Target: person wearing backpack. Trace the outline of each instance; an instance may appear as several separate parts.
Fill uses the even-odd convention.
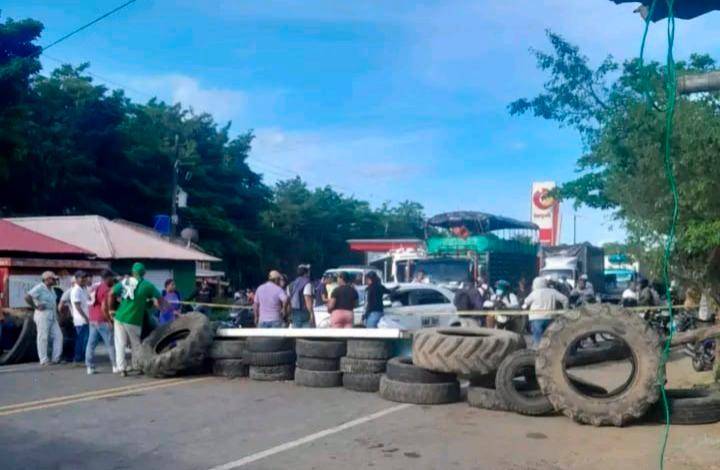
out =
[[[298,276],[288,287],[288,292],[290,300],[290,305],[291,323],[293,328],[308,328],[313,327],[314,323],[313,294],[313,286],[310,280],[310,269],[308,265],[299,265],[297,272]]]

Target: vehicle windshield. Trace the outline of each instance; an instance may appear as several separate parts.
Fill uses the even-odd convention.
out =
[[[463,282],[470,280],[470,261],[459,259],[443,259],[439,260],[433,259],[415,261],[412,265],[411,277],[415,275],[418,271],[423,271],[428,278],[430,282],[436,283]]]

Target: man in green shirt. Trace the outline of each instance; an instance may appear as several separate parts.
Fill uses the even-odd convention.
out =
[[[112,303],[119,300],[120,304],[114,315],[115,353],[117,369],[123,376],[127,376],[125,353],[126,345],[130,344],[133,368],[136,368],[136,357],[140,347],[142,324],[150,303],[160,310],[161,306],[159,302],[161,295],[157,288],[150,282],[144,279],[145,268],[142,263],[137,262],[132,265],[132,276],[115,285],[112,290],[112,295],[108,296],[108,301],[111,302],[109,310],[113,310]]]

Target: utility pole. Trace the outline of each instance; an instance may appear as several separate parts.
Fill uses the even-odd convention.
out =
[[[172,175],[172,194],[171,217],[171,230],[170,234],[172,238],[176,237],[179,218],[178,220],[177,207],[178,203],[177,199],[178,193],[178,177],[179,155],[179,135],[175,134],[175,154],[173,162]]]
[[[575,245],[577,243],[576,238],[576,232],[577,218],[577,214],[578,213],[574,212],[573,217],[573,245]]]

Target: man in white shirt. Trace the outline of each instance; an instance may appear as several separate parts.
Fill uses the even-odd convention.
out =
[[[549,287],[546,279],[542,277],[538,277],[533,280],[532,291],[525,300],[523,306],[524,309],[530,308],[529,321],[534,345],[538,345],[544,332],[552,321],[552,317],[548,312],[556,309],[559,302],[563,309],[567,309],[569,305],[569,299],[558,291]]]
[[[74,356],[73,361],[75,365],[84,365],[85,359],[85,354],[89,332],[89,325],[88,320],[90,300],[86,288],[89,284],[91,280],[91,276],[83,271],[77,271],[75,274],[75,283],[70,292],[70,306],[76,333]]]
[[[48,338],[52,337],[52,363],[56,364],[60,362],[63,346],[63,335],[57,320],[57,297],[52,288],[57,282],[57,276],[51,271],[44,271],[41,276],[42,282],[36,285],[26,294],[25,299],[27,303],[34,311],[33,319],[36,325],[37,335],[37,348],[39,360],[41,365],[47,365],[51,362],[48,359]]]

